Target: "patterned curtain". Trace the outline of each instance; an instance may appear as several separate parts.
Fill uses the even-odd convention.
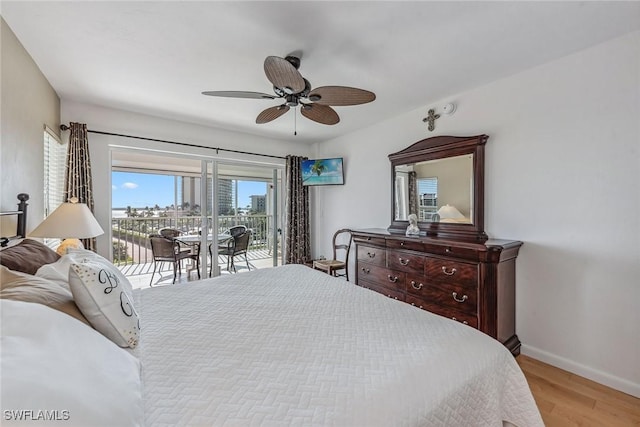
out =
[[[65,173],[64,201],[68,201],[72,197],[76,197],[80,203],[85,203],[93,213],[94,209],[94,202],[92,186],[91,169],[88,140],[87,128],[86,124],[74,123],[70,123],[70,134],[67,155]],[[85,248],[94,251],[96,250],[96,238],[82,239],[81,240]]]
[[[310,236],[309,213],[309,202],[308,187],[302,185],[302,180],[301,161],[308,158],[289,155],[286,158],[285,178],[286,180],[286,216],[285,221],[286,227],[285,264],[301,264],[310,260]]]
[[[417,179],[417,175],[415,171],[413,171],[408,173],[408,182],[409,192],[408,196],[409,202],[409,209],[408,214],[418,214],[418,198]]]

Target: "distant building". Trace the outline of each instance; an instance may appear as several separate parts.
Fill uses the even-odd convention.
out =
[[[255,213],[266,213],[266,195],[252,195],[251,197],[250,195],[251,201],[251,210]]]
[[[189,209],[185,210],[191,210],[196,205],[202,207],[203,205],[200,201],[200,183],[201,179],[197,177],[182,176],[181,179],[181,184],[178,195],[179,205],[184,206],[188,203]],[[233,210],[234,192],[234,181],[229,179],[219,179],[217,195],[218,199],[218,215],[231,215],[235,212]],[[207,201],[206,205],[209,212],[212,205],[212,196],[210,192],[207,192]]]
[[[234,189],[233,180],[229,179],[218,179],[218,215],[233,215],[234,197]]]
[[[182,185],[180,187],[181,198],[178,194],[178,206],[183,206],[183,212],[188,212],[193,209],[196,205],[200,206],[200,179],[195,177],[191,177],[183,176],[180,180]]]

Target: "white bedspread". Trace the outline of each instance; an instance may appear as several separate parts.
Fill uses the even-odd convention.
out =
[[[543,425],[525,379],[511,354],[498,342],[471,328],[429,313],[303,266],[289,265],[189,283],[143,290],[136,294],[141,320],[142,337],[139,351],[142,362],[144,408],[146,426],[308,426],[502,426],[504,420],[521,427]]]

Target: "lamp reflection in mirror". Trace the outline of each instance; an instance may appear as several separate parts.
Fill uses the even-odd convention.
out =
[[[441,221],[444,220],[463,220],[467,218],[454,206],[447,204],[440,208],[437,212],[439,216]]]
[[[78,202],[77,198],[70,198],[69,202],[63,203],[55,210],[39,225],[28,235],[31,237],[54,238],[65,239],[56,250],[57,254],[64,255],[69,248],[84,248],[79,239],[96,237],[105,233],[86,204]]]

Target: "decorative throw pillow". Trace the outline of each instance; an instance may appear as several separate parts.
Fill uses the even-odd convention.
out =
[[[11,270],[4,266],[0,266],[0,299],[5,299],[43,304],[57,310],[67,314],[79,320],[89,326],[91,326],[88,321],[83,315],[75,303],[72,295],[70,291],[51,281],[35,276],[24,273]]]
[[[139,338],[139,318],[131,299],[125,290],[124,285],[118,276],[117,269],[112,264],[93,260],[87,260],[81,263],[72,263],[69,270],[69,284],[76,303],[84,315],[95,328],[119,346],[136,348]]]
[[[12,270],[34,275],[42,265],[56,262],[60,257],[57,253],[42,243],[31,239],[25,239],[18,244],[5,249],[0,252],[0,264],[1,264]]]
[[[124,274],[105,258],[94,252],[84,249],[69,249],[67,254],[62,256],[59,260],[54,263],[45,265],[38,269],[35,275],[55,282],[59,285],[70,290],[69,285],[69,272],[71,263],[80,263],[88,261],[95,261],[100,262],[111,267],[112,270],[122,285],[130,300],[133,300],[132,286]]]

